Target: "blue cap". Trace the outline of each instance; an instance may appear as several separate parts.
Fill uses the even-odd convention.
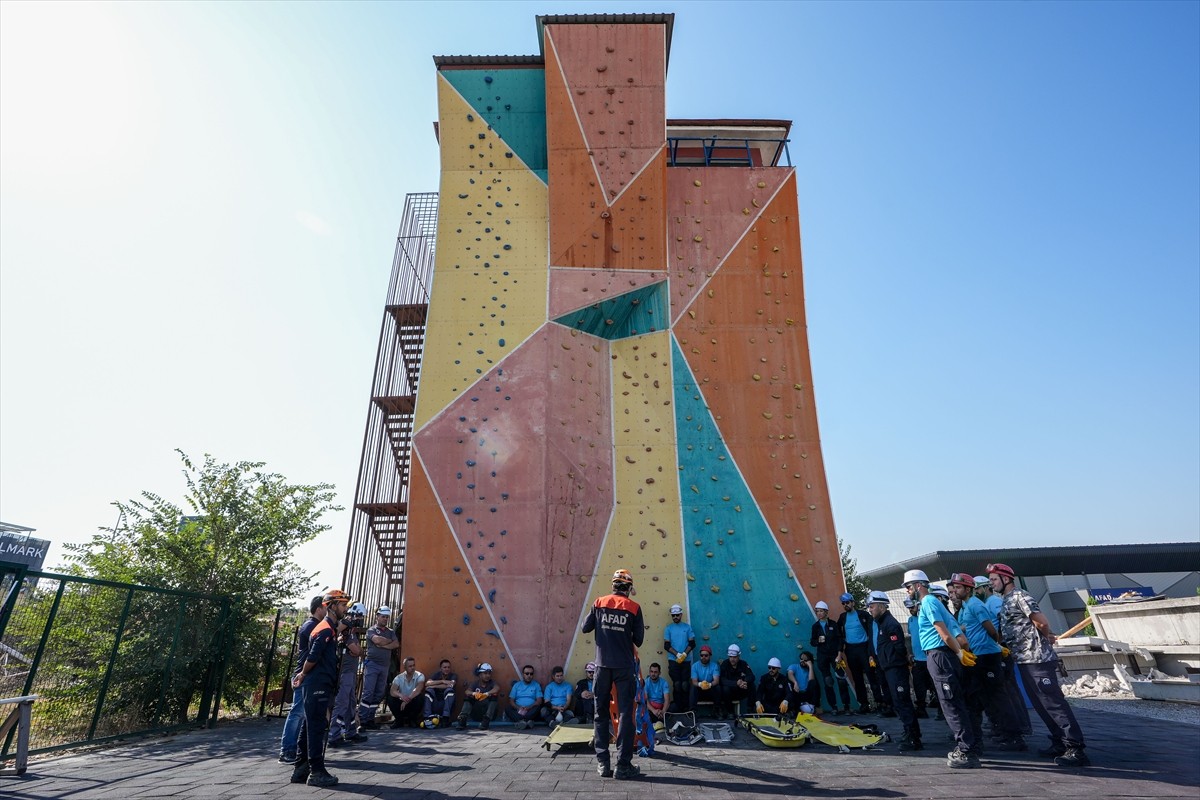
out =
[[[840,602],[845,603],[853,600],[853,594],[846,592],[848,593],[843,593],[840,597]]]

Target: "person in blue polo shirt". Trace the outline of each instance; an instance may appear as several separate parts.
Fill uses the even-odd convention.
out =
[[[649,668],[648,676],[644,682],[647,705],[653,722],[664,721],[672,697],[671,686],[667,680],[661,677],[661,666],[657,663],[652,663]]]
[[[689,707],[695,709],[697,702],[713,702],[714,716],[721,707],[722,699],[722,692],[719,679],[719,665],[712,660],[712,649],[707,645],[701,645],[699,652],[699,660],[692,665]]]
[[[871,706],[870,699],[867,693],[867,685],[869,681],[876,708],[882,710],[886,705],[877,670],[871,664],[868,643],[868,633],[871,623],[870,615],[864,610],[857,610],[853,595],[848,592],[839,596],[844,611],[837,622],[842,641],[842,657],[851,675],[858,704],[857,713],[865,713]]]
[[[522,678],[514,682],[509,692],[510,706],[504,710],[505,717],[519,729],[528,729],[538,720],[540,707],[543,703],[544,695],[542,687],[535,679],[535,670],[533,666],[527,664],[522,669]]]
[[[978,768],[979,758],[973,751],[976,740],[968,718],[969,713],[965,701],[961,677],[961,667],[975,664],[973,655],[963,647],[958,638],[952,631],[958,627],[951,614],[938,598],[931,594],[928,577],[922,570],[910,570],[905,573],[903,585],[910,598],[919,601],[918,624],[919,641],[926,654],[930,674],[937,692],[944,717],[956,741],[956,748],[947,754],[947,765],[952,768]]]
[[[928,669],[926,655],[920,644],[918,629],[918,619],[919,603],[911,598],[906,598],[904,604],[910,615],[907,621],[908,635],[912,653],[911,657],[912,661],[911,669],[915,715],[918,718],[928,718],[927,705],[929,694],[933,693],[933,703],[936,707],[936,695]]]
[[[541,712],[542,721],[547,722],[552,729],[559,724],[571,721],[574,717],[571,707],[573,696],[572,686],[564,680],[564,671],[562,666],[556,666],[552,669],[551,680],[545,687],[543,692],[544,702]]]
[[[668,670],[672,686],[671,696],[674,712],[686,712],[689,708],[688,704],[691,668],[690,655],[696,645],[694,632],[691,625],[682,621],[683,608],[679,604],[671,605],[670,612],[672,621],[664,630],[664,651],[672,657],[668,664]]]
[[[1027,747],[1012,713],[1004,683],[1004,666],[1001,646],[998,642],[999,637],[990,613],[982,601],[973,595],[974,577],[964,573],[953,573],[947,583],[950,593],[961,603],[957,618],[977,662],[975,666],[964,669],[964,679],[972,727],[979,747],[983,740],[982,720],[985,709],[1001,739],[995,746],[1004,751],[1025,751]]]

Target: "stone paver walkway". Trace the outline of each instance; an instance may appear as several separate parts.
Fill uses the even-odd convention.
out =
[[[87,753],[35,758],[24,777],[0,777],[0,798],[19,800],[132,800],[136,798],[485,798],[523,800],[617,800],[631,798],[722,800],[729,797],[935,798],[1141,798],[1200,797],[1200,727],[1096,711],[1078,710],[1094,766],[1079,771],[1059,768],[1032,753],[987,755],[980,770],[950,770],[944,765],[950,737],[943,723],[924,721],[926,750],[902,755],[893,742],[874,751],[843,754],[817,743],[798,750],[768,750],[742,730],[731,745],[661,746],[653,757],[637,760],[646,776],[633,782],[598,778],[593,758],[586,748],[548,752],[541,746],[547,730],[517,731],[507,727],[481,731],[372,731],[369,741],[356,747],[329,751],[328,766],[342,781],[336,788],[321,790],[288,783],[291,768],[275,762],[282,720],[272,719],[226,723],[216,729],[138,741]],[[900,730],[895,719],[867,719],[898,738]],[[1044,731],[1036,720],[1031,750],[1045,745]]]

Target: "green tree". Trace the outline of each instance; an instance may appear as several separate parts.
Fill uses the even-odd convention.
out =
[[[110,699],[113,707],[155,717],[163,707],[160,686],[167,689],[166,710],[178,722],[187,721],[196,693],[211,682],[211,671],[218,649],[225,660],[225,698],[242,707],[261,678],[260,660],[267,643],[263,634],[275,609],[308,587],[314,576],[304,572],[292,558],[295,548],[330,528],[320,520],[327,511],[339,511],[332,484],[290,485],[283,476],[265,471],[261,462],[219,463],[209,454],[199,466],[180,450],[186,487],[183,507],[146,490],[136,499],[116,503],[126,524],[103,530],[87,544],[67,545],[68,572],[82,576],[229,597],[229,615],[223,622],[216,607],[181,609],[171,600],[156,601],[160,609],[138,602],[131,609],[119,661],[127,675],[123,685],[141,685],[141,692],[123,692]],[[164,651],[164,641],[174,641],[172,649],[180,653],[163,678],[163,659],[148,656]],[[145,664],[145,675],[137,675],[138,664]]]
[[[866,583],[857,573],[857,560],[851,556],[851,546],[843,540],[839,540],[839,551],[847,591],[853,595],[858,603],[863,604],[871,588]]]

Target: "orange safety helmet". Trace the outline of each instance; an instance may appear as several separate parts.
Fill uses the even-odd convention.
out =
[[[350,596],[340,589],[331,589],[326,592],[323,598],[323,603],[327,606],[337,602],[351,603],[351,599]]]
[[[618,569],[613,574],[612,581],[615,584],[621,583],[633,586],[633,578],[630,572],[625,569]]]

